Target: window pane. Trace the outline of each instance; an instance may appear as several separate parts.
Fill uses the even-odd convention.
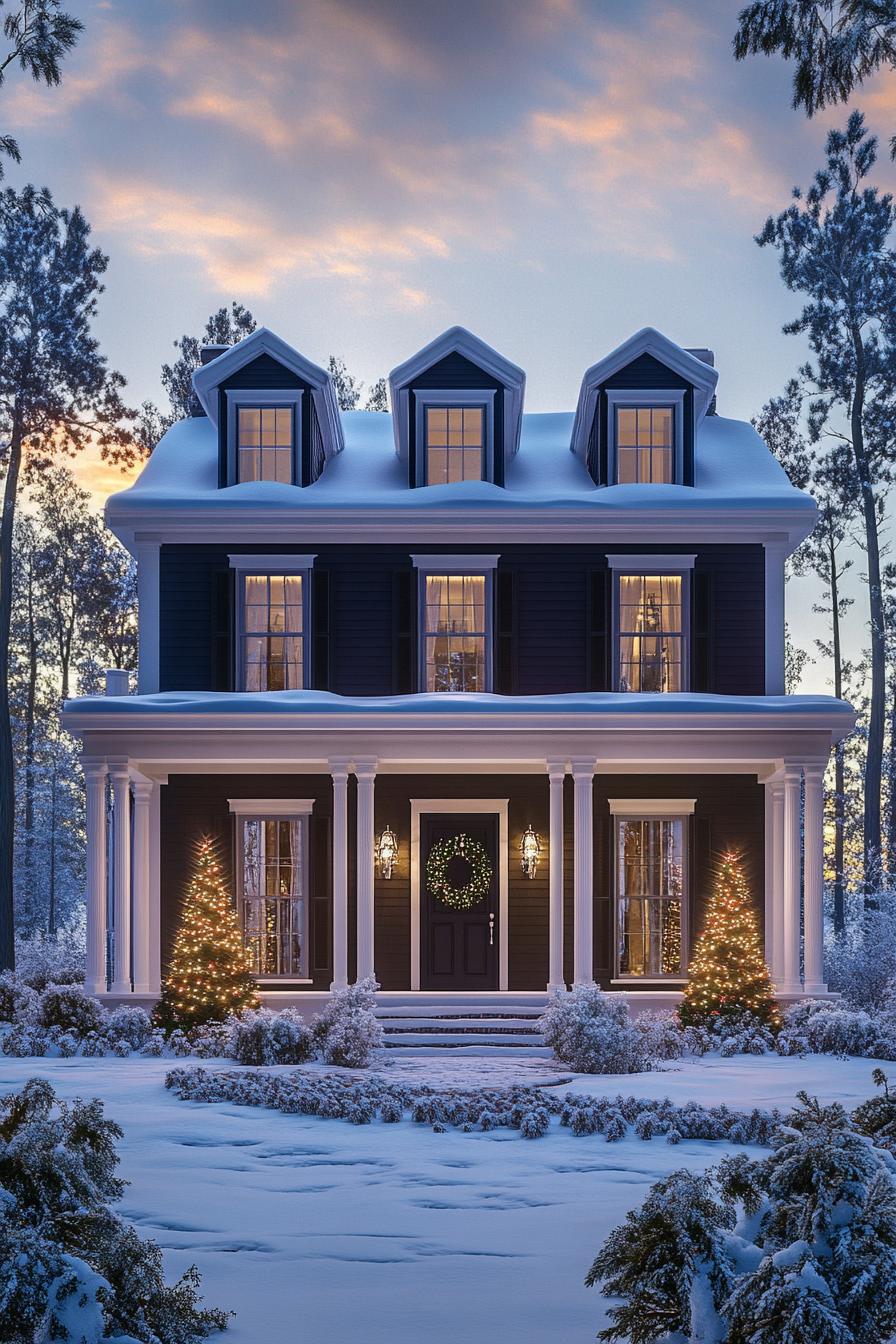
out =
[[[243,686],[248,691],[266,690],[271,691],[303,689],[303,583],[301,575],[244,575],[243,580]]]
[[[286,483],[292,483],[292,459],[294,439],[293,409],[289,407],[239,407],[237,419],[237,467],[239,481],[271,480]]]
[[[685,826],[681,818],[621,819],[617,820],[617,949],[620,974],[636,976],[679,975],[683,970],[682,915],[684,892],[683,834]]]
[[[303,976],[307,975],[304,828],[303,819],[243,819],[242,877],[242,925],[254,972],[259,975],[280,976]]]
[[[483,471],[484,413],[482,407],[426,407],[426,465],[425,478],[426,484],[432,485],[482,479]]]
[[[684,632],[682,602],[683,584],[682,575],[642,576],[623,576],[618,578],[618,686],[620,691],[653,692],[675,692],[683,689]]]
[[[427,691],[485,691],[487,683],[486,577],[482,575],[426,575],[424,597],[425,682]]]
[[[616,407],[616,476],[618,484],[641,483],[672,483],[674,478],[673,409],[669,407],[642,407],[630,408]]]

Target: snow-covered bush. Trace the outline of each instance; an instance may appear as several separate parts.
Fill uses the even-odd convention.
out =
[[[51,984],[44,989],[40,996],[36,1018],[38,1025],[49,1028],[55,1026],[86,1036],[90,1031],[101,1032],[105,1028],[107,1015],[101,1004],[95,999],[86,994],[81,986],[76,984],[61,985]]]
[[[314,1038],[311,1030],[297,1010],[287,1008],[277,1012],[265,1009],[247,1011],[238,1018],[231,1019],[229,1026],[229,1040],[226,1044],[227,1054],[244,1065],[297,1064],[312,1059],[314,1052]]]
[[[867,911],[849,927],[843,937],[831,939],[826,949],[826,971],[830,988],[841,993],[846,1007],[871,1011],[887,1007],[896,979],[896,897],[889,893],[880,895],[882,909]]]
[[[321,1014],[315,1016],[313,1028],[314,1038],[326,1063],[353,1068],[368,1067],[374,1052],[383,1045],[383,1033],[381,1025],[375,1015],[376,992],[380,985],[372,978],[366,978],[353,985],[334,991]]]
[[[896,1022],[892,1013],[876,1013],[872,1015],[863,1010],[851,1009],[831,1000],[805,1000],[790,1007],[784,1015],[784,1026],[775,1046],[781,1054],[795,1054],[808,1052],[887,1059],[896,1059]]]
[[[40,931],[16,940],[16,973],[20,982],[41,991],[51,984],[73,984],[84,982],[86,963],[85,940],[85,925],[81,923],[75,927],[63,929],[52,935]]]
[[[5,972],[0,975],[0,1023],[24,1023],[33,1019],[36,1011],[38,996],[36,991],[24,983],[14,972]]]
[[[657,1060],[673,1060],[681,1058],[688,1048],[689,1032],[701,1029],[682,1028],[676,1010],[655,1011],[647,1010],[640,1013],[636,1018],[634,1024],[643,1039],[645,1052],[649,1058]]]
[[[632,1073],[648,1070],[652,1065],[647,1051],[646,1034],[630,1023],[625,999],[607,995],[594,983],[575,985],[572,990],[553,993],[538,1024],[545,1041],[559,1061],[578,1072],[595,1073]]]
[[[869,1145],[839,1105],[824,1107],[800,1093],[798,1107],[772,1136],[772,1154],[756,1161],[739,1154],[700,1176],[679,1170],[652,1188],[642,1208],[629,1214],[603,1245],[585,1281],[622,1300],[609,1308],[610,1324],[598,1338],[642,1344],[671,1337],[727,1344],[879,1344],[896,1330],[896,1167],[889,1155]]]
[[[54,1340],[66,1344],[103,1344],[114,1339],[139,1344],[193,1344],[226,1327],[226,1312],[200,1307],[198,1271],[193,1267],[172,1287],[164,1282],[161,1249],[153,1242],[145,1241],[108,1206],[123,1193],[124,1183],[116,1176],[116,1141],[123,1136],[120,1127],[104,1117],[101,1101],[59,1102],[47,1081],[32,1079],[19,1092],[0,1097],[0,1296],[3,1338],[18,1344]]]
[[[123,1042],[132,1050],[138,1050],[142,1048],[152,1033],[152,1024],[149,1014],[140,1006],[123,1005],[114,1009],[108,1016],[104,1029],[107,1037],[112,1043]]]
[[[209,1058],[226,1057],[230,1054],[232,1037],[232,1019],[227,1022],[211,1022],[192,1028],[188,1034],[192,1054],[201,1058]],[[164,1033],[162,1039],[164,1045]]]
[[[896,1154],[896,1093],[890,1093],[888,1078],[881,1069],[875,1069],[872,1074],[872,1079],[876,1087],[884,1089],[882,1095],[873,1096],[858,1106],[852,1114],[853,1123],[860,1132],[872,1138],[876,1146],[885,1148]]]

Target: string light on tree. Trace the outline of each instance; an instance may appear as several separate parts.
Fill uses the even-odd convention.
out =
[[[221,1020],[246,1008],[258,1006],[259,1000],[248,953],[245,947],[215,843],[210,837],[204,837],[198,844],[194,871],[187,890],[178,931],[175,938],[169,971],[155,1016],[161,1026],[188,1028],[208,1021]]]
[[[757,918],[739,856],[731,851],[722,857],[706,915],[704,927],[698,939],[689,969],[689,980],[678,1012],[683,1025],[705,1025],[718,1018],[749,1012],[772,1028],[780,1026],[780,1016],[774,1000],[770,975],[764,959]]]

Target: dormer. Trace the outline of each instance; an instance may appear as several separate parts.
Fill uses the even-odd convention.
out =
[[[520,440],[525,373],[466,329],[454,326],[391,372],[389,379],[396,453],[406,466],[409,486],[446,485],[471,480],[504,484],[506,465],[517,452]]]
[[[669,484],[693,486],[695,482],[694,445],[696,430],[713,407],[717,376],[711,351],[683,349],[652,328],[644,328],[587,371],[581,384],[570,449],[585,462],[596,485]]]
[[[343,449],[342,427],[333,384],[327,372],[304,357],[263,326],[233,346],[203,351],[203,365],[193,374],[193,386],[200,405],[218,431],[219,456],[218,487],[263,481],[302,486],[312,484],[321,474],[327,461]]]

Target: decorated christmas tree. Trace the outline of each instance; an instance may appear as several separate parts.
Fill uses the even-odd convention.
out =
[[[765,963],[756,915],[752,905],[749,888],[737,854],[727,853],[722,858],[702,931],[698,939],[689,968],[689,980],[678,1012],[683,1025],[708,1025],[720,1017],[729,1017],[748,1012],[770,1027],[779,1026],[780,1018],[774,1000],[769,971]]]
[[[169,971],[155,1015],[157,1022],[167,1029],[177,1027],[184,1029],[213,1020],[222,1020],[230,1014],[259,1004],[257,989],[214,841],[205,836],[198,845],[195,867],[185,898],[179,928],[175,938]]]

